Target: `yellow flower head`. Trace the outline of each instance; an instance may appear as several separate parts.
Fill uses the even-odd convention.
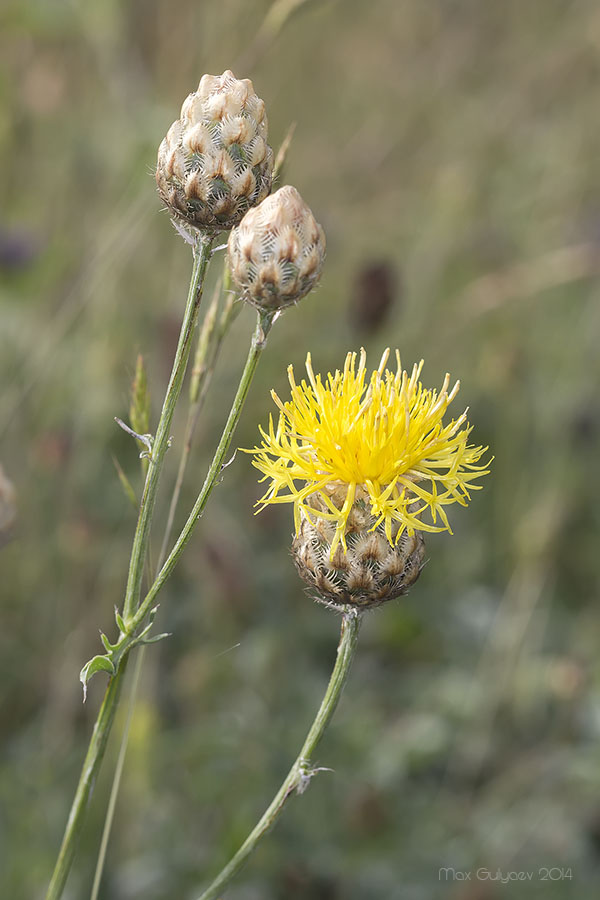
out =
[[[386,537],[392,546],[405,530],[411,535],[416,531],[451,531],[445,507],[456,502],[465,507],[470,499],[469,491],[480,488],[472,482],[488,473],[487,465],[477,465],[487,448],[467,444],[471,430],[465,413],[443,425],[444,414],[460,388],[458,381],[449,392],[449,374],[439,392],[423,388],[419,380],[423,361],[413,367],[411,375],[401,369],[400,354],[396,351],[397,373],[385,369],[390,350],[385,350],[378,369],[366,377],[366,352],[356,353],[347,354],[343,371],[329,373],[325,381],[313,372],[309,353],[305,364],[309,380],[296,384],[292,366],[288,370],[292,398],[284,404],[274,391],[272,396],[280,411],[276,429],[270,416],[268,433],[261,428],[262,446],[253,448],[254,464],[271,484],[259,503],[261,509],[269,503],[294,502],[295,525],[298,533],[302,512],[311,519],[318,516],[337,523],[331,550],[332,555],[340,542],[346,551],[346,524],[355,500],[368,497],[376,528],[384,523]],[[317,508],[307,501],[316,493],[322,501]]]

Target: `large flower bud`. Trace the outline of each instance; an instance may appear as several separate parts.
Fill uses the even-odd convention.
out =
[[[316,511],[313,515],[300,509],[300,527],[293,540],[292,553],[299,574],[314,592],[315,599],[327,605],[340,608],[348,605],[362,609],[378,606],[405,594],[419,576],[425,557],[425,545],[422,533],[416,530],[411,536],[405,529],[396,540],[400,526],[397,522],[392,527],[392,544],[388,541],[383,523],[374,528],[376,520],[371,511],[371,504],[367,494],[359,488],[347,521],[345,536],[347,551],[339,543],[331,557],[331,548],[336,529],[336,523],[319,515],[331,512],[320,494],[312,494],[307,504]],[[329,489],[333,503],[343,500],[342,492],[333,485]]]
[[[258,203],[269,194],[272,182],[273,154],[267,143],[267,120],[264,103],[256,94],[249,79],[238,80],[228,69],[220,76],[203,75],[197,92],[189,94],[182,107],[180,118],[174,122],[159,147],[156,177],[159,193],[171,212],[200,229],[217,231],[231,228],[239,222],[250,207]]]
[[[248,211],[239,226],[231,232],[228,245],[229,264],[233,279],[242,292],[242,297],[258,309],[267,312],[278,310],[295,303],[309,292],[319,279],[325,254],[326,243],[323,229],[316,221],[311,211],[293,186],[284,186],[266,199],[257,207]]]

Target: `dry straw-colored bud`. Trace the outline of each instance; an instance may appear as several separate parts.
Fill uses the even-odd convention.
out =
[[[422,533],[417,531],[409,535],[406,530],[396,539],[401,524],[395,523],[392,530],[392,544],[388,539],[384,524],[376,525],[367,492],[359,488],[347,520],[345,536],[347,551],[339,543],[331,556],[331,550],[336,530],[336,523],[301,509],[300,526],[292,542],[292,555],[301,578],[305,581],[318,601],[334,607],[352,606],[363,609],[375,607],[405,594],[418,578],[425,559],[425,543]],[[307,500],[307,505],[322,514],[328,515],[329,509],[320,493],[314,494]],[[345,499],[339,486],[330,485],[331,500],[335,506]]]
[[[325,254],[326,243],[323,229],[316,221],[311,211],[293,186],[284,186],[246,214],[240,225],[231,232],[228,245],[229,264],[233,279],[242,292],[242,297],[258,309],[267,312],[279,310],[295,303],[307,294],[319,279]]]
[[[7,535],[14,521],[16,514],[16,497],[14,487],[3,471],[1,464],[0,467],[0,544],[1,546],[3,536]]]
[[[196,93],[189,94],[182,107],[180,118],[173,123],[159,148],[156,176],[159,193],[171,212],[199,229],[216,231],[228,229],[239,223],[247,210],[265,198],[272,187],[273,153],[267,142],[267,120],[264,103],[256,94],[250,79],[237,80],[229,69],[220,76],[203,75]]]

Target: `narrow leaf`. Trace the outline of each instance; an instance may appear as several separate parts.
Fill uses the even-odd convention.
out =
[[[115,648],[111,643],[106,635],[102,632],[100,632],[101,640],[108,654],[112,653]]]
[[[146,371],[142,354],[138,354],[136,365],[135,375],[132,383],[129,416],[133,430],[142,435],[150,431],[150,397]]]
[[[125,495],[137,511],[138,503],[136,496],[135,491],[121,466],[116,458],[113,455],[112,459]]]
[[[112,677],[115,673],[114,665],[107,656],[97,655],[87,662],[82,669],[80,673],[80,680],[83,686],[83,699],[85,703],[87,693],[87,684],[93,675],[101,671],[108,672]]]
[[[122,634],[126,634],[126,629],[124,621],[117,607],[115,607],[115,618],[117,626]]]
[[[172,633],[162,633],[155,636],[146,638],[140,643],[147,644],[151,644],[156,643],[168,637],[172,636]]]
[[[296,127],[296,122],[292,122],[289,127],[287,132],[279,148],[274,165],[273,180],[275,183],[281,176]]]

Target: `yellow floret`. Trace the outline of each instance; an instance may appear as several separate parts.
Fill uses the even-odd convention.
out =
[[[392,545],[405,530],[411,535],[416,531],[451,531],[445,507],[456,502],[465,506],[470,499],[469,491],[480,487],[472,482],[488,473],[488,464],[477,465],[487,448],[466,444],[471,431],[465,413],[443,425],[442,419],[459,390],[459,381],[448,391],[450,379],[447,374],[440,391],[424,389],[419,380],[423,362],[414,366],[411,375],[402,370],[400,356],[396,350],[397,373],[385,369],[390,350],[385,350],[379,366],[366,381],[366,351],[361,350],[357,365],[357,353],[348,353],[343,370],[328,375],[324,383],[313,371],[309,353],[306,360],[307,380],[296,383],[291,365],[288,370],[292,398],[284,404],[274,391],[272,395],[280,413],[276,429],[271,416],[268,431],[261,429],[262,446],[253,448],[254,464],[271,484],[259,503],[261,509],[269,503],[294,502],[295,525],[298,531],[302,509],[308,517],[321,516],[337,523],[331,553],[341,541],[345,550],[347,519],[358,495],[367,495],[377,527],[383,523],[388,540]],[[306,501],[318,492],[328,512],[319,511]],[[340,489],[345,490],[345,500],[335,504],[332,498],[340,498]],[[400,524],[397,532],[391,528],[394,522]]]

